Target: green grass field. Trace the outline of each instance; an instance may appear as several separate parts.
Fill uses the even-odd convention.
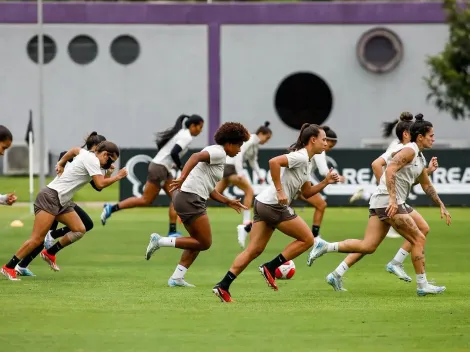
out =
[[[166,283],[178,261],[180,250],[165,248],[159,250],[147,263],[144,256],[150,233],[155,231],[165,234],[167,229],[166,208],[127,210],[113,215],[105,228],[99,222],[99,209],[89,209],[97,225],[82,241],[58,254],[58,263],[62,270],[54,274],[39,257],[30,267],[38,276],[17,282],[0,280],[0,297],[2,301],[0,324],[0,351],[24,350],[35,351],[275,351],[465,351],[470,349],[470,337],[468,252],[470,248],[468,220],[470,209],[450,209],[455,223],[448,229],[440,220],[438,209],[419,209],[432,226],[427,249],[428,278],[448,287],[441,296],[418,298],[415,293],[415,283],[407,284],[385,272],[384,266],[395,254],[402,240],[387,239],[374,255],[364,260],[346,275],[345,286],[350,292],[336,293],[325,282],[325,277],[344,258],[343,254],[328,254],[309,269],[306,265],[306,254],[296,259],[297,272],[292,280],[279,282],[279,292],[269,290],[257,270],[257,265],[277,255],[289,239],[280,233],[275,234],[265,253],[252,264],[232,285],[231,291],[236,303],[223,305],[212,295],[211,288],[226,272],[239,250],[234,229],[240,219],[231,209],[209,209],[213,232],[213,246],[209,251],[202,253],[185,278],[197,288],[167,288]],[[1,263],[6,262],[30,233],[33,219],[24,207],[2,207],[0,211]],[[335,240],[362,236],[368,213],[366,209],[338,209],[328,209],[322,230],[324,238]],[[10,228],[9,223],[15,219],[22,219],[26,225],[22,228]],[[310,224],[311,208],[296,209]],[[406,269],[412,274],[412,266],[408,259]]]

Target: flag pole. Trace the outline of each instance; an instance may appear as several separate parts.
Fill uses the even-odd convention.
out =
[[[33,133],[34,132],[30,131],[28,132],[29,138],[29,182],[30,204],[30,208],[31,214],[34,214],[34,176],[33,171],[34,167],[33,162],[34,164],[33,151]]]
[[[44,54],[43,20],[43,0],[37,0],[37,16],[38,38],[38,47],[37,45],[38,53],[38,111],[39,117],[38,121],[39,127],[38,139],[39,155],[39,188],[41,189],[45,187],[45,171],[44,164],[46,159],[45,150],[44,109],[44,87],[43,76]]]

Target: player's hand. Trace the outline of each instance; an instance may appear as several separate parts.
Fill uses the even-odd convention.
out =
[[[55,170],[57,175],[60,176],[62,175],[64,171],[64,167],[58,164],[56,164],[56,166]]]
[[[278,203],[281,205],[288,205],[288,199],[284,191],[282,189],[277,191],[277,195]]]
[[[128,173],[127,169],[125,167],[121,169],[120,169],[117,174],[117,176],[119,180],[124,178],[127,177]]]
[[[6,204],[11,206],[12,204],[16,202],[18,198],[16,196],[14,192],[7,194],[7,199]]]
[[[327,184],[332,184],[336,183],[340,181],[340,178],[336,171],[332,168],[331,167],[328,173],[325,178]]]
[[[346,179],[344,176],[340,175],[339,176],[339,181],[340,183],[344,183]]]
[[[180,190],[182,185],[184,181],[184,179],[180,178],[176,178],[178,179],[174,179],[170,184],[170,188],[169,192],[171,193],[176,190]]]
[[[230,199],[226,204],[228,206],[236,211],[238,212],[236,213],[241,213],[241,210],[248,210],[248,208],[241,203],[239,199]]]
[[[390,201],[388,207],[386,209],[386,213],[389,218],[391,218],[396,214],[398,210],[398,206],[396,202],[397,201]]]
[[[441,207],[440,210],[441,215],[441,219],[443,219],[445,217],[446,224],[449,226],[451,225],[451,216],[450,214],[445,207]]]
[[[438,162],[438,161],[437,157],[432,157],[429,163],[427,171],[428,171],[428,175],[430,173],[432,173],[439,167]]]

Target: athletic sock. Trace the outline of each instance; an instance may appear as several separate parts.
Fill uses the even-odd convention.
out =
[[[275,271],[278,267],[288,261],[286,259],[282,254],[279,254],[279,255],[269,262],[264,264],[269,271],[274,276]]]
[[[229,288],[232,283],[236,278],[237,276],[231,272],[229,270],[227,273],[219,284],[221,288],[222,288],[225,290],[229,290]]]
[[[60,241],[57,241],[54,245],[47,250],[47,253],[54,256],[63,248],[64,248],[60,243]]]

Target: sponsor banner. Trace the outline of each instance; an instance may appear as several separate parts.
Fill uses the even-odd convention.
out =
[[[345,183],[328,186],[321,194],[331,206],[350,206],[349,199],[358,189],[363,189],[365,193],[372,194],[376,187],[376,182],[371,169],[371,163],[385,151],[381,150],[347,150],[335,149],[327,154],[328,164],[346,178]],[[456,150],[431,150],[423,152],[428,162],[432,156],[438,157],[439,167],[431,177],[436,189],[444,203],[449,206],[465,206],[470,205],[470,149],[460,149]],[[148,165],[155,155],[155,149],[122,149],[121,154],[121,165],[126,165],[129,173],[128,177],[120,181],[120,200],[133,196],[141,196],[146,182]],[[271,175],[268,171],[268,162],[270,158],[285,153],[282,149],[262,149],[259,153],[259,163],[262,173],[261,177],[266,179],[266,183],[261,184],[257,175],[246,165],[244,172],[245,176],[250,180],[256,195],[272,183]],[[415,185],[408,200],[411,205],[424,206],[433,204],[421,189],[420,185]],[[165,206],[169,204],[169,199],[162,190],[153,205]],[[235,187],[229,187],[224,194],[229,197],[243,197],[243,192]],[[315,174],[311,176],[312,183],[317,183],[323,178],[319,175]],[[352,205],[359,206],[366,206],[369,202],[362,199]],[[185,155],[184,162],[194,152],[199,150],[191,150]],[[297,200],[294,206],[301,206],[306,203]],[[175,177],[179,176],[179,172],[173,171]],[[218,205],[214,201],[212,205]]]

